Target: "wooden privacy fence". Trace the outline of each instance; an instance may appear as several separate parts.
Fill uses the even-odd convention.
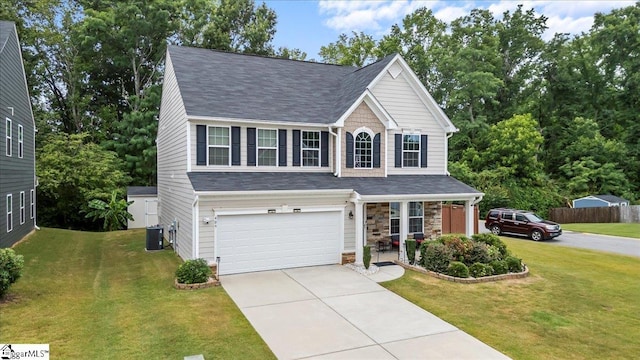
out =
[[[640,222],[640,205],[634,206],[608,207],[578,208],[555,208],[550,210],[549,215],[550,220],[561,224],[566,223],[636,223]]]
[[[448,234],[452,233],[459,234],[465,234],[466,230],[465,222],[466,218],[465,209],[464,205],[446,204],[442,204],[442,234]],[[478,206],[474,206],[474,233],[478,234]]]

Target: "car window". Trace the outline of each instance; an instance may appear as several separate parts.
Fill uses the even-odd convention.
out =
[[[525,221],[527,220],[523,214],[516,214],[516,221]]]
[[[543,220],[543,219],[535,214],[527,214],[527,218],[532,222],[542,222]]]
[[[491,218],[498,218],[498,212],[496,211],[491,211],[488,213],[488,217]]]
[[[512,220],[513,218],[513,213],[509,212],[506,212],[502,213],[502,218],[505,219]]]

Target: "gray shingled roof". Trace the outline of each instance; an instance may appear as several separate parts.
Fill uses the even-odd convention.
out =
[[[270,172],[266,173],[258,172],[253,173],[245,172],[189,172],[188,176],[195,191],[214,191],[218,192],[233,191],[247,191],[312,190],[354,190],[362,195],[381,195],[440,194],[446,195],[463,194],[481,194],[479,191],[448,175],[391,175],[387,177],[335,177],[330,173],[296,173]]]
[[[601,199],[610,203],[615,203],[628,202],[628,200],[612,195],[592,195],[595,197]]]
[[[168,46],[168,52],[172,62],[187,114],[194,116],[207,116],[231,118],[293,122],[330,124],[336,121],[355,101],[372,81],[391,60],[394,55],[388,56],[376,63],[360,68],[232,53],[206,49],[176,46]]]
[[[131,186],[127,187],[127,195],[129,196],[156,195],[157,195],[157,187],[153,186]]]
[[[2,52],[9,37],[13,32],[15,28],[15,23],[10,21],[0,20],[0,53]]]

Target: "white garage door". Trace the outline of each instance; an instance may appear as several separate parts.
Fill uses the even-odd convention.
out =
[[[217,252],[220,258],[219,274],[229,274],[256,271],[338,263],[340,255],[341,212],[327,212],[237,215],[224,215],[218,216],[216,228]]]

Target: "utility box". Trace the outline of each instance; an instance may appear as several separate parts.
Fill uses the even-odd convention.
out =
[[[163,230],[162,226],[158,225],[156,226],[151,226],[146,228],[146,251],[153,250],[163,250]]]

